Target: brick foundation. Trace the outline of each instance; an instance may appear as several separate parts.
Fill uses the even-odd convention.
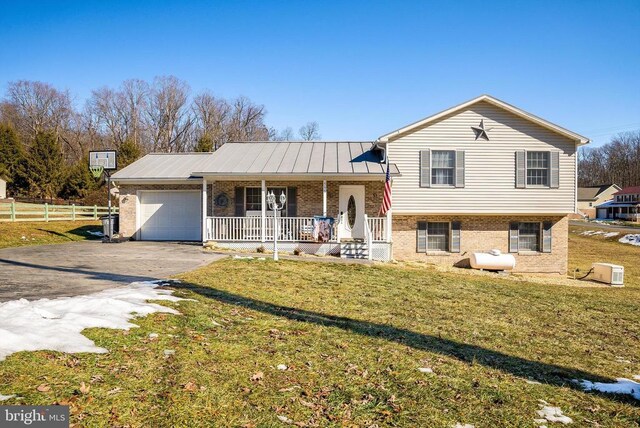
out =
[[[463,216],[412,216],[394,215],[392,232],[393,238],[393,257],[398,260],[413,260],[436,264],[457,265],[467,265],[469,256],[473,252],[483,252],[493,249],[499,249],[504,253],[508,253],[509,233],[509,223],[513,221],[552,222],[552,253],[514,254],[516,261],[516,268],[513,272],[530,272],[566,274],[567,268],[568,246],[568,217],[556,216]],[[441,255],[434,255],[416,252],[417,221],[431,221],[436,222],[461,221],[461,253],[445,253]]]

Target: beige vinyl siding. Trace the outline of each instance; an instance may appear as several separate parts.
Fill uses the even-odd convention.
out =
[[[402,175],[393,179],[393,213],[404,214],[427,213],[439,214],[456,213],[511,214],[561,214],[575,212],[575,175],[576,143],[570,139],[485,102],[480,102],[463,110],[409,133],[395,137],[388,142],[388,154],[392,162],[396,163]],[[465,188],[435,187],[420,187],[420,151],[425,149],[438,150],[465,150]],[[559,188],[516,188],[515,150],[542,151],[559,151]],[[476,138],[470,126],[478,126],[482,118],[491,141]]]

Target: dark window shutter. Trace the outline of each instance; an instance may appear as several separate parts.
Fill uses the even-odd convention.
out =
[[[419,253],[426,253],[427,245],[427,222],[419,221],[417,224],[417,240],[416,251]]]
[[[420,150],[420,187],[431,187],[431,173],[430,154],[430,150],[429,149],[425,150]]]
[[[515,222],[510,223],[509,236],[509,252],[514,253],[518,253],[519,243],[519,223]]]
[[[234,200],[235,206],[235,216],[238,217],[242,217],[245,215],[244,208],[244,188],[242,187],[235,187],[235,196]]]
[[[559,188],[559,155],[560,155],[559,151],[550,151],[550,177],[549,182],[551,188]]]
[[[516,183],[516,188],[526,188],[526,152],[523,150],[519,150],[515,152],[515,161]]]
[[[461,188],[465,187],[465,150],[456,150],[456,164],[455,187]]]
[[[287,217],[297,217],[297,187],[287,187]]]
[[[552,222],[548,221],[543,223],[542,244],[542,252],[547,253],[551,253],[552,245]]]
[[[460,244],[461,238],[460,240],[461,230],[461,221],[452,221],[451,224],[451,235],[450,252],[455,253],[460,253]]]

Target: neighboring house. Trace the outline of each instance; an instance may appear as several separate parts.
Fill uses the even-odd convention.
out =
[[[494,249],[513,253],[517,260],[516,271],[565,273],[567,268],[568,214],[576,212],[576,150],[590,140],[489,96],[484,95],[383,136],[374,142],[284,142],[228,143],[214,153],[194,154],[150,154],[113,175],[120,189],[120,232],[126,237],[145,240],[195,240],[235,249],[270,248],[276,221],[282,248],[289,251],[298,248],[307,253],[367,256],[380,260],[398,259],[462,265],[472,252]],[[384,192],[386,161],[389,165],[393,195],[392,209],[383,217],[377,216]],[[314,229],[326,216],[335,219],[328,242],[316,242]],[[266,205],[266,194],[286,194],[286,206],[274,216]]]
[[[0,179],[0,199],[6,199],[6,181],[1,178]]]
[[[597,205],[597,219],[609,219],[613,220],[617,219],[636,222],[640,221],[640,186],[625,187],[613,194],[613,199],[604,203]]]
[[[622,188],[614,184],[604,184],[606,185],[583,187],[578,187],[577,206],[580,213],[591,219],[596,218],[596,206],[612,199],[614,194]]]

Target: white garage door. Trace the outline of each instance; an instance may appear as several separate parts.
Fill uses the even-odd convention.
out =
[[[140,193],[140,240],[177,241],[201,241],[201,193],[197,191],[145,191]]]

